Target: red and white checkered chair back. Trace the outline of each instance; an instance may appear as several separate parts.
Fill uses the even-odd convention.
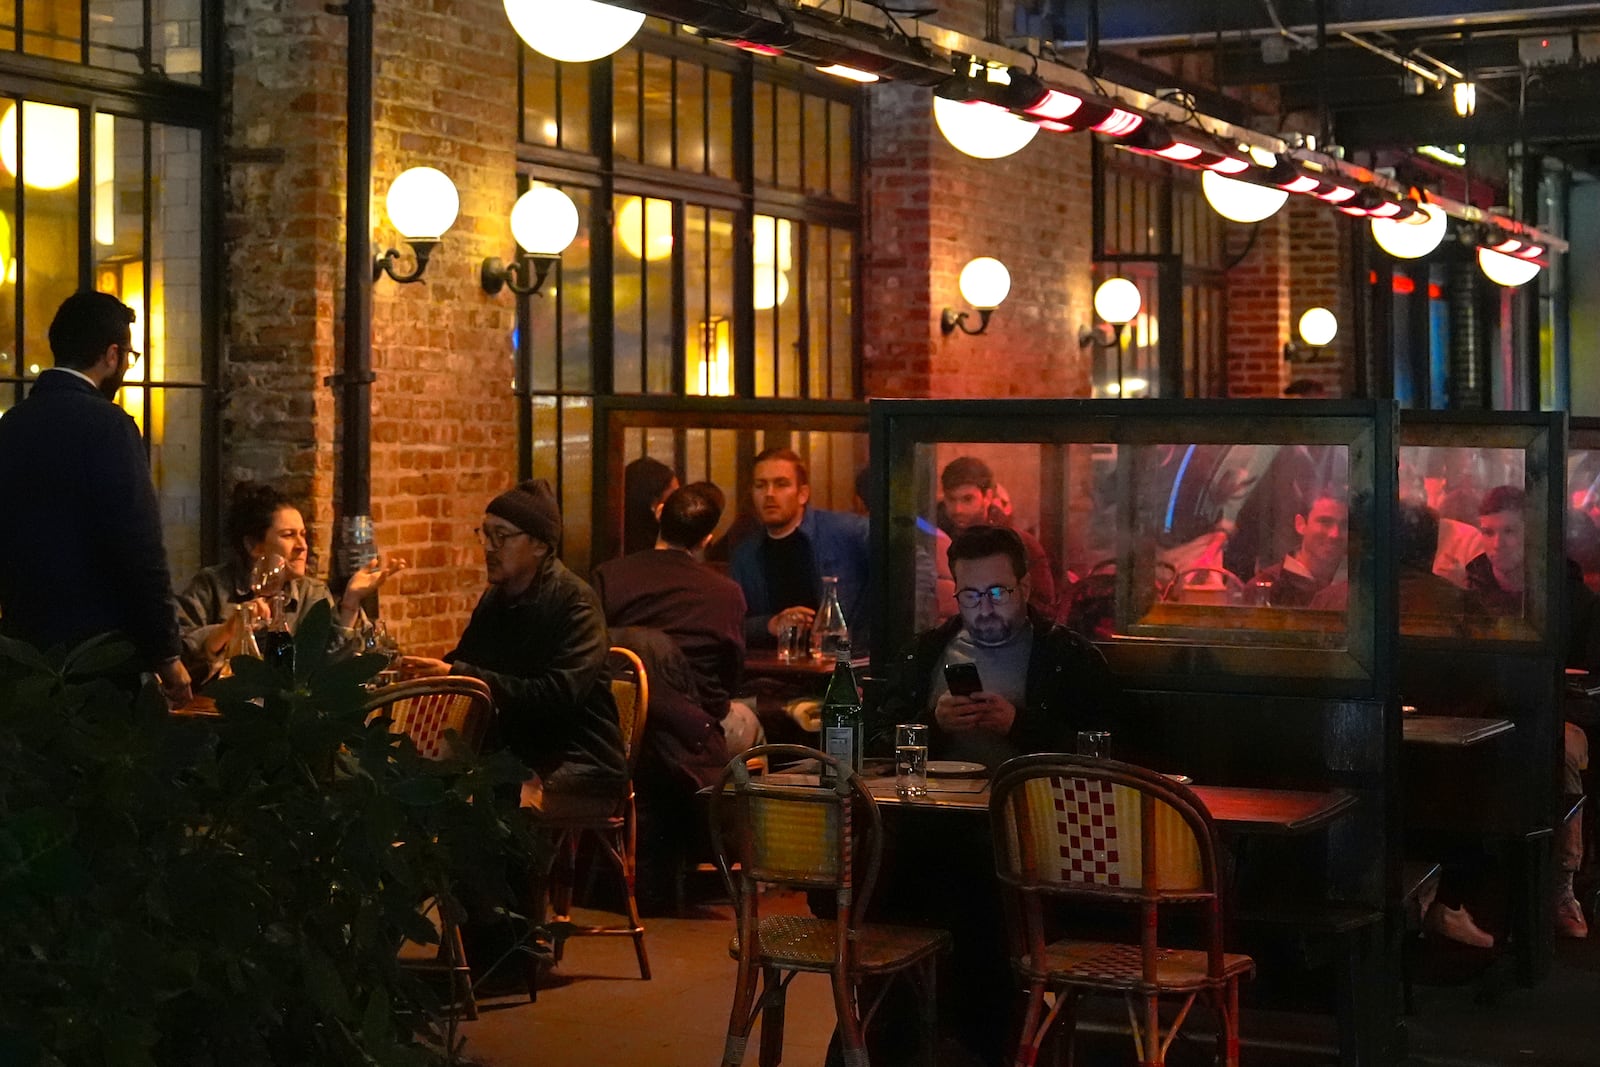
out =
[[[453,730],[470,751],[477,751],[493,710],[492,698],[488,685],[475,677],[449,676],[403,682],[378,690],[368,702],[369,718],[383,713],[391,719],[391,732],[407,734],[425,759],[444,759],[453,755],[446,733]]]
[[[1209,831],[1197,799],[1176,793],[1183,788],[1143,769],[1113,762],[1065,757],[1029,757],[1031,768],[1002,767],[990,803],[996,831],[996,857],[1001,876],[1017,888],[1147,896],[1178,895],[1189,899],[1215,891]]]

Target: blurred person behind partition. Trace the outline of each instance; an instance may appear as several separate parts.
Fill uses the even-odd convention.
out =
[[[665,500],[679,488],[680,480],[671,467],[651,457],[645,456],[628,463],[624,470],[623,555],[654,548],[659,528],[659,516]]]
[[[184,665],[158,502],[143,438],[134,419],[113,402],[133,357],[133,310],[108,293],[81,291],[67,298],[58,308],[47,333],[55,365],[41,373],[26,398],[0,418],[0,496],[8,509],[0,528],[0,632],[44,648],[75,645],[102,633],[117,632],[134,644],[136,670],[153,672],[169,702],[178,707],[193,698],[189,675]]]
[[[1475,606],[1490,615],[1519,616],[1523,613],[1523,598],[1526,581],[1525,564],[1526,537],[1525,522],[1526,494],[1519,486],[1503,485],[1494,488],[1484,495],[1478,509],[1478,528],[1483,541],[1483,551],[1466,563],[1467,588]]]

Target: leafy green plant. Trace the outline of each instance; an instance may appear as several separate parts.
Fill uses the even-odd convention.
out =
[[[510,755],[434,762],[420,758],[409,739],[363,719],[363,685],[382,665],[375,656],[336,660],[326,652],[331,619],[324,609],[306,617],[296,637],[294,672],[253,660],[235,660],[233,677],[211,687],[221,716],[201,720],[170,715],[156,691],[117,684],[131,651],[118,641],[98,640],[60,656],[0,638],[0,1063],[22,1067],[254,1067],[258,1065],[429,1065],[452,1062],[459,1050],[437,986],[398,965],[395,952],[404,939],[436,944],[437,932],[418,907],[430,897],[459,920],[463,900],[509,902],[508,870],[530,843],[513,805],[501,802],[526,772]]]

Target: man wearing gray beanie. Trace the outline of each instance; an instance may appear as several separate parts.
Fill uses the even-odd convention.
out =
[[[510,748],[537,773],[522,790],[522,806],[549,817],[604,817],[618,810],[627,790],[626,762],[606,665],[609,644],[603,611],[595,592],[557,558],[563,525],[555,494],[546,479],[527,480],[491,500],[477,534],[484,553],[488,590],[482,595],[455,649],[442,660],[408,656],[401,661],[405,677],[428,677],[452,674],[478,677],[490,685],[497,710],[488,743]],[[546,878],[553,853],[536,858],[532,882],[539,888]],[[529,904],[542,909],[542,898]]]

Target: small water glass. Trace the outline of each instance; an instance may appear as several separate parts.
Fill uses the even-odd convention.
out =
[[[924,797],[928,791],[927,766],[929,726],[919,723],[904,723],[896,726],[895,762],[896,768],[896,793],[902,797]]]
[[[1077,754],[1083,756],[1099,759],[1109,759],[1111,755],[1111,733],[1107,731],[1077,731]]]
[[[779,660],[786,663],[807,660],[810,656],[810,628],[792,624],[785,624],[779,632],[777,649]]]

